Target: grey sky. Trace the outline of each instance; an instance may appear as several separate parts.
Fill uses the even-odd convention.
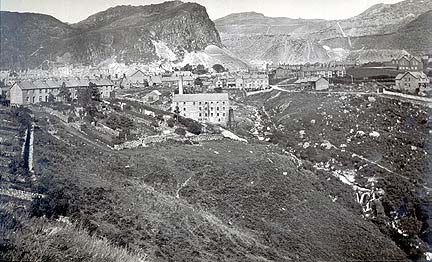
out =
[[[338,19],[347,18],[359,14],[371,6],[378,3],[395,3],[402,0],[202,0],[188,1],[184,0],[184,2],[196,2],[205,6],[211,18],[216,19],[232,13],[251,11],[255,11],[272,17],[311,18]],[[51,15],[64,22],[74,23],[80,21],[97,12],[102,11],[117,5],[143,5],[163,2],[163,0],[0,0],[0,9],[10,11],[42,13]]]

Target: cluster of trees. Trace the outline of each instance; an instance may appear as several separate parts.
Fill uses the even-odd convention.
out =
[[[78,89],[77,94],[77,98],[75,101],[73,98],[70,90],[63,81],[59,91],[58,97],[65,102],[70,103],[74,106],[78,106],[83,108],[83,112],[88,121],[93,122],[99,114],[99,112],[97,108],[98,104],[102,101],[101,94],[98,89],[96,84],[90,82],[88,88],[82,88]],[[54,102],[55,98],[51,93],[47,101]]]
[[[190,65],[191,64],[187,64],[181,68],[179,69],[182,71],[189,71],[195,74],[201,75],[203,74],[207,74],[208,72],[208,71],[204,65],[200,64],[196,66]]]
[[[198,75],[207,74],[208,72],[207,68],[204,65],[200,64],[196,65],[198,66],[189,65],[191,64],[187,64],[181,68],[179,69],[182,71],[189,71],[193,73]],[[227,70],[223,65],[219,64],[216,64],[212,66],[213,70],[214,70],[218,73],[226,72]]]

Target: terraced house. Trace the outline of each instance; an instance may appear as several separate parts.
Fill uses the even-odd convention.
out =
[[[269,86],[269,77],[267,73],[261,72],[256,73],[244,74],[243,74],[239,76],[236,80],[236,86],[238,89],[255,90],[267,89]]]
[[[394,59],[392,60],[392,64],[400,71],[411,71],[422,72],[423,70],[423,62],[419,58],[412,56],[404,55],[398,59]]]
[[[111,81],[106,79],[98,80],[68,79],[63,80],[47,80],[25,81],[19,81],[13,84],[10,90],[10,99],[11,105],[21,105],[34,104],[42,102],[49,102],[50,95],[52,95],[56,101],[62,85],[65,85],[70,91],[72,100],[77,98],[78,90],[82,88],[88,88],[92,82],[98,88],[102,98],[108,98],[115,89],[114,85]]]

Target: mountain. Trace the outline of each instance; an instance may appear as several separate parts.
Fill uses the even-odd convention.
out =
[[[1,21],[0,30],[2,55],[0,61],[0,68],[15,67],[24,68],[40,66],[45,60],[66,63],[94,64],[113,57],[119,62],[129,63],[140,62],[148,62],[161,59],[157,52],[157,46],[162,46],[170,51],[172,60],[182,60],[185,53],[203,50],[209,45],[222,46],[220,38],[214,24],[209,18],[205,8],[195,3],[185,3],[178,1],[173,1],[159,4],[144,6],[117,6],[91,16],[77,24],[69,25],[50,16],[38,14],[5,12],[0,13]]]
[[[357,61],[363,60],[386,60],[406,52],[404,50],[417,55],[430,51],[430,28],[432,24],[430,16],[424,13],[432,9],[432,1],[418,0],[407,0],[394,4],[381,4],[375,5],[358,15],[349,19],[337,20],[302,19],[279,18],[267,17],[262,14],[252,12],[232,14],[214,21],[221,36],[222,43],[237,56],[249,62],[256,63],[272,62],[277,63],[282,62],[289,63],[324,62],[349,59]]]

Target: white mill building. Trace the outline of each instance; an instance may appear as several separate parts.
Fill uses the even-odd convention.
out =
[[[174,94],[173,96],[171,110],[173,112],[178,112],[180,116],[193,119],[200,122],[216,124],[226,125],[229,118],[229,98],[228,93],[211,93],[189,94],[183,94],[183,82],[181,77],[179,83],[179,94]]]

